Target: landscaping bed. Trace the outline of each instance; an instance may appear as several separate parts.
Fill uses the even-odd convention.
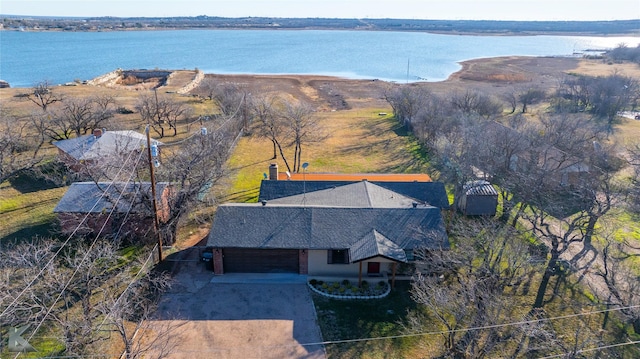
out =
[[[385,297],[389,294],[391,289],[389,283],[383,280],[373,283],[363,280],[359,286],[357,282],[352,282],[346,279],[341,281],[326,281],[311,279],[308,283],[309,287],[316,293],[330,298],[339,299],[379,299]]]

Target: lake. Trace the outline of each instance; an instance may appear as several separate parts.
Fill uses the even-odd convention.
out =
[[[14,87],[29,87],[38,82],[46,80],[56,85],[76,80],[87,80],[119,68],[126,69],[200,69],[208,73],[233,74],[317,74],[359,79],[377,79],[389,81],[442,81],[460,68],[459,62],[470,59],[512,55],[541,56],[569,56],[586,51],[612,48],[622,43],[635,47],[640,41],[639,37],[527,36],[495,36],[449,35],[403,32],[313,30],[178,30],[172,31],[74,32],[34,32],[0,31],[0,79],[7,81]]]

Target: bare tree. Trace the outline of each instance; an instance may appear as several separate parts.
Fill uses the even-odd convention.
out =
[[[630,183],[629,200],[626,201],[627,205],[630,209],[636,213],[640,213],[640,144],[633,144],[628,146],[629,159],[629,163],[632,167],[633,171],[629,179]]]
[[[320,141],[326,137],[318,123],[314,115],[314,111],[312,107],[305,103],[296,103],[286,102],[282,115],[292,137],[291,144],[294,148],[294,156],[293,171],[299,172],[302,161],[302,147],[311,143]]]
[[[44,138],[38,134],[31,133],[27,122],[20,120],[13,116],[2,111],[0,114],[0,183],[13,176],[21,171],[32,168],[41,162],[43,158],[40,154],[40,150],[44,143]]]
[[[28,99],[30,101],[40,108],[43,112],[47,111],[49,106],[57,102],[63,100],[61,96],[53,91],[52,86],[48,81],[43,81],[34,85],[34,86],[29,93],[23,93],[20,97]]]
[[[183,142],[177,148],[165,147],[163,157],[172,159],[163,162],[158,169],[158,180],[172,183],[172,192],[169,204],[169,216],[162,226],[163,241],[171,245],[175,240],[176,231],[181,220],[198,202],[203,200],[211,188],[224,176],[225,164],[237,139],[241,132],[243,122],[237,118],[231,118],[216,130],[192,137]]]
[[[173,131],[173,136],[177,136],[177,126],[179,121],[188,117],[191,113],[191,109],[185,105],[172,99],[167,96],[159,96],[155,90],[153,95],[141,95],[135,107],[140,114],[142,120],[150,124],[156,133],[162,138],[166,135],[165,130],[169,129]]]
[[[177,344],[175,331],[179,329],[179,325],[158,323],[153,321],[153,314],[157,308],[157,303],[162,293],[168,289],[171,283],[171,277],[165,273],[151,271],[143,273],[132,281],[127,275],[115,278],[109,286],[103,288],[101,298],[98,306],[104,318],[102,330],[108,329],[116,334],[118,341],[124,349],[124,358],[130,359],[147,358],[163,358],[170,354]]]
[[[248,94],[245,88],[238,84],[225,82],[214,86],[210,92],[210,97],[216,106],[224,117],[236,116],[240,116],[244,119],[246,114],[243,112],[247,110],[246,102]]]
[[[277,113],[277,107],[281,104],[282,100],[276,97],[259,96],[252,99],[251,104],[251,108],[252,116],[258,128],[258,135],[269,140],[272,144],[273,148],[273,155],[272,159],[276,159],[278,149],[282,155],[283,151],[280,139],[283,134],[284,125]]]
[[[503,110],[500,104],[494,101],[488,96],[476,91],[467,90],[466,92],[462,93],[454,92],[450,99],[453,108],[468,114],[476,114],[488,119],[499,114]]]
[[[0,303],[0,325],[18,327],[29,324],[31,332],[23,337],[29,341],[36,335],[53,331],[62,334],[61,342],[65,345],[64,354],[71,356],[87,356],[104,353],[104,347],[113,337],[108,332],[113,332],[126,350],[127,358],[154,357],[160,358],[165,356],[175,343],[172,336],[175,325],[165,326],[149,322],[158,298],[171,282],[167,274],[150,270],[154,263],[133,261],[120,255],[117,247],[112,241],[97,239],[91,242],[76,241],[63,245],[55,240],[38,238],[20,243],[3,243],[0,253]],[[145,328],[151,328],[147,334]]]
[[[571,264],[576,265],[589,254],[593,255],[589,261],[580,265],[587,267],[596,259],[597,251],[591,242],[598,220],[611,209],[614,191],[613,180],[614,168],[602,165],[611,155],[594,152],[593,143],[588,143],[589,133],[579,122],[574,122],[572,127],[563,127],[564,134],[553,127],[552,123],[547,123],[544,130],[534,130],[530,134],[530,138],[537,135],[531,142],[536,150],[529,150],[529,161],[524,161],[523,168],[513,175],[518,182],[516,191],[528,205],[528,211],[522,214],[533,234],[545,242],[551,251],[533,308],[540,308],[544,306],[547,287],[552,276],[562,275],[561,258],[568,253],[570,247],[580,246],[581,250],[570,258]],[[567,169],[588,168],[590,170],[577,173],[575,180],[564,180]],[[570,140],[562,144],[566,152],[550,145]],[[585,135],[579,135],[583,130]]]
[[[408,128],[411,129],[413,124],[414,118],[419,111],[427,107],[426,101],[430,98],[431,94],[425,87],[409,85],[396,86],[385,91],[384,96],[387,101],[392,107],[395,118]]]
[[[511,109],[510,112],[511,114],[515,113],[516,109],[517,109],[518,99],[517,95],[512,91],[505,93],[502,98],[508,103]]]
[[[476,328],[493,326],[524,315],[511,297],[526,280],[529,272],[533,269],[529,257],[526,241],[517,234],[512,228],[497,221],[478,221],[458,219],[452,227],[452,235],[457,239],[456,246],[449,251],[441,252],[430,252],[416,264],[419,273],[412,285],[412,298],[427,308],[429,317],[437,320],[445,329],[442,334],[444,347],[448,356],[464,358],[476,358],[491,357],[505,349],[501,346],[502,338],[520,336],[522,329],[516,326],[512,327],[462,330],[471,327]],[[412,331],[421,330],[425,319],[414,315],[409,322]],[[519,351],[525,352],[530,349],[529,344],[523,344]]]
[[[518,98],[522,106],[522,113],[526,113],[529,105],[531,105],[543,100],[547,96],[544,90],[537,88],[529,88],[524,90],[523,90],[518,94]]]
[[[619,123],[619,112],[623,110],[638,98],[640,88],[637,80],[616,74],[605,77],[599,77],[591,81],[591,89],[589,94],[590,112],[594,114],[597,118],[605,121],[605,128],[608,133],[612,133],[615,125]]]
[[[620,311],[626,319],[627,323],[631,324],[636,333],[640,333],[640,299],[637,294],[640,290],[640,281],[637,275],[633,270],[630,261],[634,258],[640,256],[640,247],[626,240],[622,242],[617,241],[610,235],[604,236],[605,244],[602,250],[602,261],[600,266],[596,267],[595,274],[604,280],[609,295],[606,301],[608,306],[621,307]],[[606,326],[606,317],[602,327]]]

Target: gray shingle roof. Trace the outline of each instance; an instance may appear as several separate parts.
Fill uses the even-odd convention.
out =
[[[131,183],[117,182],[110,186],[111,182],[100,182],[97,184],[93,182],[74,182],[69,188],[54,209],[54,213],[98,213],[111,210],[116,204],[115,213],[124,213],[128,211],[133,200],[133,196],[137,190],[139,195],[135,199],[146,198],[151,198],[151,186],[149,182],[135,183]],[[157,199],[159,200],[162,192],[170,184],[167,182],[157,183],[156,192]],[[134,213],[140,211],[146,211],[151,207],[143,203],[137,203],[130,211]]]
[[[146,148],[146,135],[133,131],[105,131],[101,136],[97,138],[93,135],[81,136],[76,138],[54,142],[54,145],[67,154],[77,160],[89,160],[115,154],[125,154],[142,148]],[[152,140],[160,145],[160,142]]]
[[[349,248],[350,258],[351,262],[353,263],[380,256],[397,261],[403,262],[407,262],[406,254],[403,249],[398,246],[393,242],[375,230],[365,235],[362,239],[355,243]]]
[[[366,181],[361,181],[327,189],[319,190],[313,192],[275,199],[267,202],[271,204],[315,205],[322,206],[349,207],[390,208],[406,208],[411,207],[415,200]]]
[[[444,184],[440,182],[399,182],[371,181],[370,183],[412,199],[420,203],[426,204],[440,208],[446,209],[450,207]],[[343,181],[283,181],[263,180],[261,184],[259,200],[271,201],[280,198],[293,196],[302,194],[306,190],[307,194],[316,191],[335,188],[359,182]]]
[[[270,205],[252,204],[226,204],[218,208],[208,240],[208,245],[218,247],[255,248],[271,248],[342,249],[349,248],[374,230],[402,249],[409,249],[425,247],[434,249],[448,248],[449,244],[439,208],[432,207],[402,208],[349,208],[343,207]]]

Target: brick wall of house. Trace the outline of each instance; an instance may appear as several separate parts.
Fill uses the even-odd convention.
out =
[[[299,274],[303,274],[304,275],[308,274],[308,250],[304,249],[300,249],[299,252]]]
[[[214,274],[216,275],[220,275],[224,274],[223,261],[222,249],[220,248],[215,248],[213,251],[213,258]]]

